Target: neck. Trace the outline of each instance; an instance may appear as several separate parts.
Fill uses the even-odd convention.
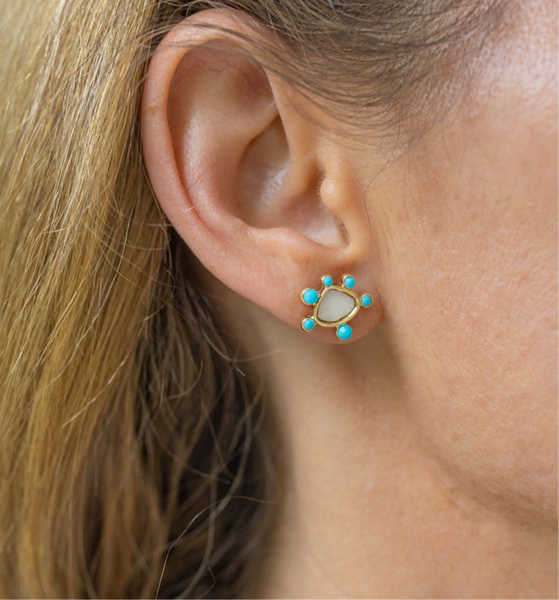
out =
[[[280,497],[276,521],[258,571],[259,577],[248,597],[261,598],[359,598],[553,597],[556,593],[555,569],[557,549],[554,531],[528,526],[476,498],[467,485],[450,472],[417,425],[396,363],[377,329],[365,339],[344,346],[321,344],[310,340],[308,346],[268,324],[260,330],[270,336],[268,347],[281,348],[266,359],[266,375],[274,394],[275,428],[282,432]]]

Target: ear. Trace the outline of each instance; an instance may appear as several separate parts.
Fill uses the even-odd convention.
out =
[[[157,199],[174,228],[206,268],[225,285],[299,330],[303,318],[314,310],[300,301],[303,288],[321,289],[320,277],[329,273],[338,284],[344,272],[353,274],[357,282],[355,293],[369,292],[375,298],[369,255],[371,231],[362,197],[357,191],[350,161],[341,145],[335,144],[315,117],[317,110],[283,79],[261,65],[257,52],[259,39],[269,47],[275,38],[238,10],[216,9],[199,12],[175,27],[161,42],[149,64],[142,101],[142,132],[145,162]],[[368,332],[381,316],[376,297],[374,304],[351,322],[355,339]],[[311,336],[329,342],[339,341],[331,328],[316,327]],[[279,39],[274,50],[290,60]]]

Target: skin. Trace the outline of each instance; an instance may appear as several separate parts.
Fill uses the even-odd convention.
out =
[[[278,500],[275,522],[247,596],[263,598],[557,598],[557,95],[554,2],[526,2],[517,6],[481,62],[484,67],[454,105],[413,145],[377,140],[371,126],[369,144],[337,134],[307,118],[321,116],[286,83],[237,56],[226,58],[222,52],[189,49],[178,43],[203,44],[215,34],[178,27],[166,38],[152,61],[145,87],[142,118],[146,163],[157,197],[171,222],[201,262],[200,275],[214,294],[224,322],[247,347],[251,367],[265,375],[271,395],[267,427],[280,443]],[[371,292],[376,302],[352,321],[356,335],[350,343],[338,342],[331,329],[302,333],[298,323],[308,312],[298,299],[302,288],[318,286],[320,276],[329,272],[336,279],[347,271],[357,276],[356,292]],[[244,30],[245,21],[229,11],[213,10],[190,17]]]

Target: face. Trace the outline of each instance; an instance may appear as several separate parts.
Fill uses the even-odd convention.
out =
[[[370,221],[383,224],[377,233],[383,269],[379,287],[386,314],[381,326],[398,357],[414,413],[423,435],[450,474],[489,506],[546,520],[555,518],[557,497],[557,143],[557,38],[554,2],[523,2],[481,58],[480,71],[463,100],[411,150],[411,156],[396,162],[369,191]],[[391,186],[392,206],[379,208],[377,191],[385,185]]]

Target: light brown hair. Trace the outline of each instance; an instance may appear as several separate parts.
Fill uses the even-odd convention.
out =
[[[209,294],[201,288],[191,268],[193,258],[173,232],[154,199],[142,163],[138,116],[142,80],[150,55],[166,31],[190,13],[209,7],[230,7],[247,12],[284,38],[292,54],[279,71],[327,109],[340,105],[350,120],[369,107],[385,108],[402,119],[424,105],[434,89],[444,89],[445,58],[477,18],[481,2],[334,0],[241,0],[202,2],[159,0],[41,0],[12,0],[1,4],[0,75],[0,597],[235,597],[245,589],[271,521],[275,483],[270,432],[263,428],[265,394],[261,383],[243,361],[243,353],[221,328]],[[283,59],[269,48],[270,64]]]

